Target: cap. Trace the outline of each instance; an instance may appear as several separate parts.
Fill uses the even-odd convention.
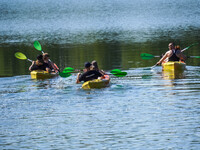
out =
[[[85,68],[89,68],[91,65],[91,63],[89,62],[85,62]]]

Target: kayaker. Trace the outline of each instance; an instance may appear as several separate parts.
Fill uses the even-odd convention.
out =
[[[81,81],[85,81],[84,82],[92,80],[97,79],[100,77],[104,77],[102,76],[104,75],[99,72],[95,70],[91,70],[91,68],[92,64],[90,62],[86,62],[85,65],[85,72],[83,73],[84,74],[78,73],[76,81],[76,83],[80,83]]]
[[[164,56],[155,64],[158,65],[164,62],[173,61],[179,61],[181,60],[185,61],[186,59],[186,58],[183,54],[180,49],[175,49],[174,43],[169,43],[168,48],[169,46],[169,50],[164,54]]]
[[[41,55],[37,56],[37,60],[32,62],[32,64],[29,68],[30,71],[37,70],[43,70],[48,72],[52,72],[51,71],[47,63],[44,63],[43,57],[44,56]]]
[[[50,60],[50,55],[47,53],[43,53],[43,58],[44,62],[48,64],[50,69],[51,69],[52,72],[57,72],[55,73],[59,72],[59,69],[56,64],[51,61]]]
[[[92,64],[92,69],[98,71],[102,74],[105,75],[106,73],[102,70],[99,69],[98,65],[96,60],[94,60],[90,63]]]

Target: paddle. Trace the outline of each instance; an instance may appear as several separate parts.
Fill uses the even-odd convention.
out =
[[[127,75],[127,72],[118,72],[116,73],[112,73],[114,76],[119,77],[123,77]]]
[[[68,72],[69,73],[74,72],[74,69],[70,67],[65,67],[67,68],[64,68],[63,72]]]
[[[114,70],[110,71],[111,74],[117,77],[123,77],[127,75],[127,72],[121,72],[121,70],[119,69],[112,69]],[[74,69],[70,67],[66,67],[63,71],[63,73],[70,73],[76,71]]]
[[[20,52],[17,52],[14,54],[16,58],[23,60],[27,60],[31,62],[33,62],[33,61],[27,58],[25,54],[24,56],[24,54]],[[62,77],[68,77],[72,75],[68,72],[59,72],[59,75]]]
[[[150,70],[157,66],[157,64],[154,65],[154,66],[143,69],[145,70]],[[200,58],[200,56],[189,56],[186,58]],[[150,53],[149,55],[151,55]]]
[[[127,75],[127,72],[121,72],[121,70],[119,69],[114,69],[110,71],[111,74],[117,77],[123,77]]]
[[[33,44],[36,49],[37,50],[43,52],[41,53],[45,53],[42,51],[41,43],[40,45],[39,41],[34,41],[34,44]]]
[[[42,49],[42,47],[40,43],[38,42],[40,41],[34,41],[34,44],[33,44],[36,50],[43,52],[42,53],[43,55],[44,53],[44,51]],[[59,69],[55,63],[53,63],[52,67],[53,67],[55,71],[56,69],[59,73]],[[51,62],[51,60],[49,58],[48,60]]]
[[[151,54],[146,53],[142,53],[141,56],[142,59],[146,60],[151,59],[157,57],[161,57],[159,56],[155,56]],[[190,48],[195,45],[200,44],[198,43],[195,43],[191,44],[191,45],[187,47],[180,51],[182,52]],[[152,69],[158,65],[156,63],[155,65],[145,70],[149,70]],[[189,58],[199,58],[200,56],[189,56]]]
[[[143,53],[140,55],[142,59],[146,60],[151,59],[157,57],[161,57],[159,56],[155,56],[151,54],[145,53]]]
[[[146,67],[142,70],[150,70],[157,66],[157,63],[156,65],[150,67]]]
[[[198,43],[195,43],[191,44],[191,45],[187,47],[180,51],[182,52],[190,48],[195,45],[200,44]]]
[[[160,56],[155,56],[151,54],[146,53],[142,53],[141,56],[142,59],[146,60],[151,59],[157,57],[162,57]],[[195,45],[200,44],[198,43],[195,43],[191,44],[191,45],[187,47],[180,51],[182,52],[190,48]]]
[[[161,58],[159,57],[161,56],[155,56],[151,54],[145,53],[143,53],[140,55],[142,59],[147,60],[157,57]],[[157,64],[154,65],[154,66],[143,69],[145,70],[150,70],[157,66]]]
[[[60,76],[65,78],[71,76],[72,74],[71,73],[59,72],[59,74]]]
[[[145,53],[143,53],[140,55],[142,59],[147,60],[157,57],[161,58],[159,57],[161,56],[155,56],[151,54]],[[157,64],[156,64],[151,67],[146,68],[143,70],[150,70],[157,66]]]
[[[16,52],[15,55],[16,58],[23,60],[27,60],[31,62],[33,61],[29,59],[24,55],[24,54],[20,52]]]
[[[159,57],[158,56],[150,55],[152,54],[142,53],[141,55],[142,59],[151,59],[155,57]],[[200,56],[188,56],[188,58],[199,58]],[[156,66],[155,64],[154,67]],[[143,55],[142,56],[142,54],[143,54]],[[153,67],[153,66],[152,65],[152,67]]]
[[[188,56],[188,58],[200,58],[200,56]]]
[[[114,69],[109,72],[113,74],[114,73],[118,73],[122,71],[119,69]]]

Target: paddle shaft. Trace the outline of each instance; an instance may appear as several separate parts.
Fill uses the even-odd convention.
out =
[[[113,75],[119,77],[127,76],[125,75],[128,73],[124,72],[119,72],[117,73],[105,73],[105,75]],[[76,70],[72,71],[68,71],[70,72],[64,71],[62,72],[69,73],[84,73],[84,71],[82,70]]]
[[[41,51],[43,55],[45,53],[42,49],[41,44],[40,45],[39,41],[35,41],[34,43],[34,47],[37,48],[35,49]],[[51,62],[51,60],[49,59],[47,60]]]
[[[156,64],[152,66],[151,69],[152,69],[158,65]]]
[[[33,61],[27,58],[27,61],[32,62],[33,62]]]
[[[162,56],[153,56],[156,57],[160,58]]]
[[[180,51],[182,52],[186,50],[195,45],[200,44],[198,43],[195,43],[191,44],[191,45],[187,47]],[[198,58],[198,56],[194,57],[196,56],[190,56],[190,58]],[[155,65],[150,68],[153,68],[158,65],[156,63]],[[156,57],[155,55],[154,57]]]
[[[60,72],[56,64],[54,62],[52,66],[54,69],[54,70],[58,70],[58,72]],[[44,52],[45,51],[41,50],[42,54],[44,54]],[[52,62],[49,58],[48,61],[52,63]]]
[[[187,47],[180,51],[182,52],[186,50],[195,45],[200,44],[198,43],[193,43],[195,44],[191,44],[191,45]]]
[[[200,56],[190,56],[187,58],[200,58]]]

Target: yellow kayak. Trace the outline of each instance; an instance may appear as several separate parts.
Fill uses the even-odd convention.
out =
[[[52,73],[48,73],[47,71],[39,70],[33,70],[35,71],[31,71],[30,75],[31,73],[31,78],[34,79],[48,79],[58,76],[58,74]]]
[[[174,61],[176,62],[171,61],[169,62],[167,62],[162,64],[163,70],[164,71],[168,71],[166,70],[177,72],[181,72],[182,71],[183,72],[186,68],[186,64],[184,62]]]
[[[170,61],[172,62],[167,62],[162,64],[163,72],[163,77],[166,79],[172,79],[183,78],[184,74],[183,76],[183,73],[186,68],[186,64],[184,62],[180,62],[176,61],[174,62]]]
[[[110,79],[109,75],[104,75],[104,78],[102,79],[97,79],[85,82],[86,83],[83,83],[82,87],[83,89],[87,89],[98,88],[99,89],[100,88],[104,88],[108,86],[110,81]]]

